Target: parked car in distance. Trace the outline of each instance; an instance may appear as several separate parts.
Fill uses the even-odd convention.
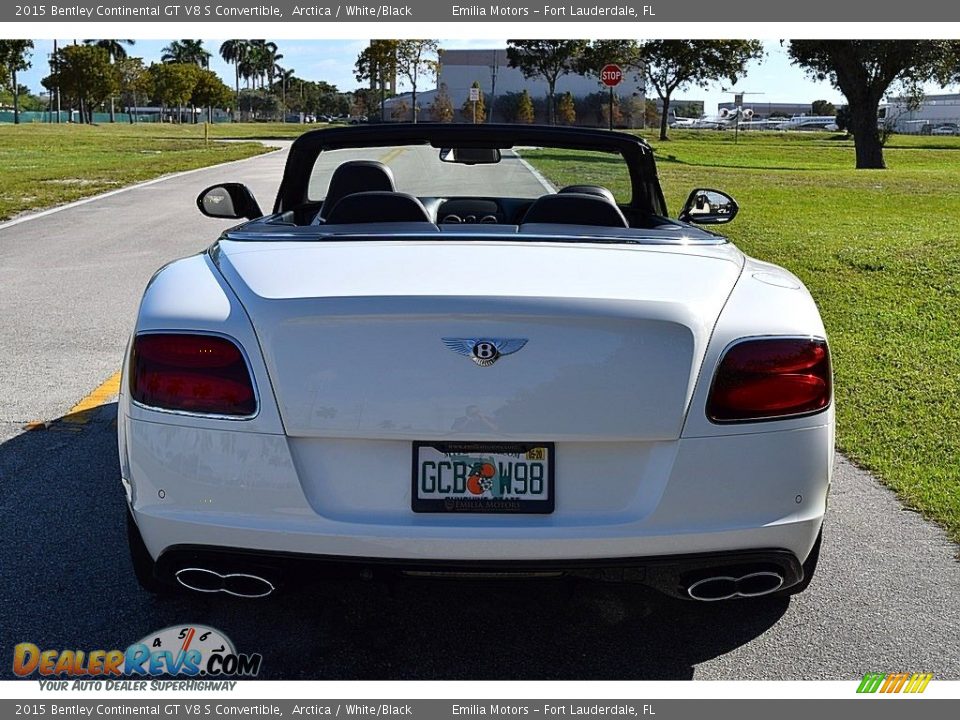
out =
[[[960,126],[956,123],[944,123],[935,127],[931,131],[931,135],[940,136],[955,136],[960,135]]]

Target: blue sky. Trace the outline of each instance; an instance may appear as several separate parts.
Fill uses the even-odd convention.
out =
[[[810,80],[801,69],[791,65],[785,51],[778,41],[765,41],[766,57],[749,65],[747,76],[736,85],[738,89],[760,94],[748,96],[746,106],[751,100],[758,103],[777,102],[810,102],[817,99],[824,99],[836,103],[843,102],[842,95],[828,84]],[[284,59],[279,62],[284,68],[293,68],[299,77],[311,80],[324,80],[347,92],[359,86],[353,75],[353,63],[368,41],[364,39],[352,40],[276,40]],[[52,40],[35,40],[35,49],[32,57],[33,67],[21,75],[21,82],[36,92],[41,90],[40,80],[49,73],[46,57],[52,50]],[[719,83],[705,89],[694,88],[681,93],[681,97],[704,100],[707,114],[715,112],[717,103],[732,100]],[[159,60],[163,48],[170,40],[138,40],[129,51],[132,55],[143,57],[147,63]],[[222,61],[216,53],[222,40],[207,40],[203,43],[214,55],[210,66],[232,87],[234,83],[233,68]],[[451,49],[475,47],[505,47],[506,40],[461,40],[440,40],[441,47]],[[59,43],[71,43],[73,39],[60,39]],[[929,87],[928,92],[935,92],[937,88]]]

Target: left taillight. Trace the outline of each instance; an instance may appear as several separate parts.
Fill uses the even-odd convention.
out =
[[[251,377],[242,352],[235,343],[223,337],[197,334],[177,333],[151,333],[135,336],[132,349],[130,364],[130,390],[132,399],[146,406],[168,410],[237,417],[252,416],[256,411],[256,396]]]

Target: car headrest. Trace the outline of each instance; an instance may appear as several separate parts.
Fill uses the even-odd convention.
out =
[[[613,193],[608,189],[602,186],[587,184],[579,184],[564,187],[557,192],[560,194],[582,194],[593,195],[607,199],[610,202],[616,204]]]
[[[392,191],[396,190],[393,174],[389,167],[378,161],[368,160],[353,160],[344,162],[337,167],[332,175],[326,197],[320,212],[320,216],[327,218],[330,212],[342,198],[354,193],[369,191]]]
[[[431,218],[421,202],[415,197],[406,193],[375,191],[353,193],[342,198],[334,205],[326,220],[326,225],[407,222],[432,222]]]
[[[570,192],[543,196],[532,202],[523,219],[523,224],[533,223],[568,224],[627,228],[628,224],[624,216],[615,203],[596,195]]]

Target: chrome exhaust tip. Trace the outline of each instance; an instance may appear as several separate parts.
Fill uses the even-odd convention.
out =
[[[769,571],[760,571],[738,576],[713,576],[705,578],[691,584],[687,589],[687,593],[692,599],[704,602],[710,602],[726,600],[737,598],[747,598],[764,596],[775,592],[783,586],[784,578],[780,573]]]
[[[220,592],[237,597],[250,598],[264,598],[275,592],[275,586],[268,580],[262,577],[246,573],[228,573],[222,574],[206,568],[188,567],[178,570],[175,574],[175,578],[180,585],[192,591],[204,593],[215,593]]]

